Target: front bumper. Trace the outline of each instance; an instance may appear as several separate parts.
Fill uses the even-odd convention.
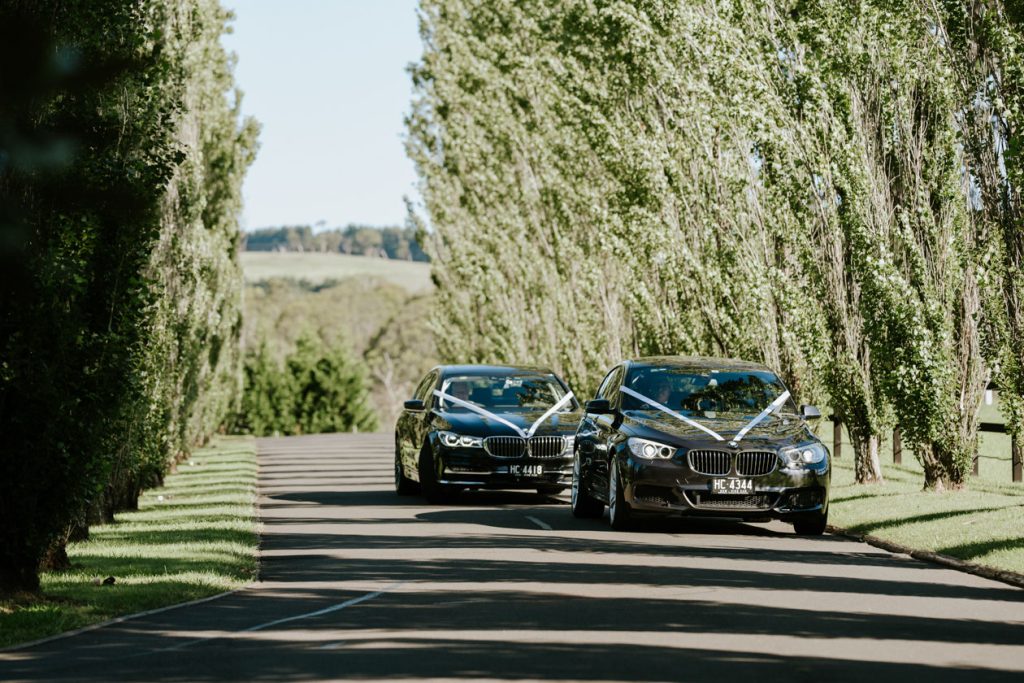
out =
[[[572,470],[572,455],[568,453],[553,457],[540,458],[527,455],[514,458],[501,458],[490,455],[482,449],[461,448],[455,449],[439,446],[434,449],[439,471],[438,483],[469,488],[504,489],[531,489],[539,487],[556,487],[567,488],[571,486]]]
[[[709,476],[692,471],[682,457],[661,461],[647,461],[625,454],[622,461],[622,477],[625,501],[635,510],[645,512],[672,513],[690,516],[736,517],[744,519],[779,519],[792,521],[804,517],[816,516],[827,510],[830,484],[830,469],[827,461],[807,468],[786,468],[779,466],[766,475],[739,477],[734,474],[723,477]],[[753,480],[753,494],[732,494],[712,493],[712,481],[719,478],[739,478]]]

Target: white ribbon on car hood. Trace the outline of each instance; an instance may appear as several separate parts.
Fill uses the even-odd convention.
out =
[[[559,410],[573,398],[573,393],[570,391],[536,421],[533,423],[527,432],[528,437],[533,435],[539,426],[543,423],[553,414]]]
[[[780,407],[790,396],[790,392],[786,390],[758,415],[739,431],[729,444],[735,446],[745,435],[766,417]]]
[[[466,408],[481,415],[492,419],[513,429],[525,439],[531,437],[540,425],[574,397],[573,392],[569,392],[530,426],[529,430],[524,430],[513,423],[485,409],[478,405],[453,396],[438,390],[434,390],[433,394],[441,399]]]
[[[627,394],[691,426],[699,429],[709,434],[719,441],[725,441],[724,437],[707,427],[629,388],[622,385],[620,392]],[[786,390],[758,415],[743,427],[729,443],[734,447],[745,435],[765,418],[783,404],[790,396],[790,392]]]

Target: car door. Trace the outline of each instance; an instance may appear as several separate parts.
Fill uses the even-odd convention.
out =
[[[421,381],[414,392],[413,398],[423,401],[425,408],[421,410],[403,410],[398,424],[399,445],[401,456],[407,472],[413,472],[417,474],[413,477],[418,479],[418,467],[419,453],[425,441],[429,426],[434,400],[433,391],[436,387],[440,372],[432,369]]]
[[[601,414],[585,413],[578,432],[578,439],[581,462],[582,483],[591,495],[602,500],[606,499],[608,486],[608,457],[607,448],[611,433],[617,423],[615,414]],[[618,405],[617,400],[624,370],[622,366],[616,366],[606,376],[594,397],[596,399],[607,398],[613,405]]]

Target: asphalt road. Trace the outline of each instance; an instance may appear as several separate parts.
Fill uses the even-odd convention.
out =
[[[465,494],[455,505],[439,507],[392,494],[392,440],[386,435],[334,435],[261,440],[262,580],[251,587],[213,601],[127,621],[29,649],[0,654],[0,681],[249,681],[394,679],[612,681],[728,681],[749,677],[758,681],[1019,680],[1024,669],[1024,591],[833,537],[799,538],[786,526],[674,521],[655,523],[638,532],[613,533],[603,521],[575,521],[564,502],[527,493],[483,492]]]

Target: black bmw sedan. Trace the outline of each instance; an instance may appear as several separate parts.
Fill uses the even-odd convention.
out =
[[[542,494],[556,494],[570,485],[573,438],[581,416],[579,404],[564,382],[548,369],[526,367],[468,365],[437,366],[423,378],[397,420],[395,436],[395,489],[400,496],[421,492],[431,502],[440,502],[450,495],[466,488],[535,489]]]
[[[809,428],[806,420],[821,417],[817,407],[805,405],[798,408],[780,378],[765,366],[741,361],[704,358],[660,357],[625,361],[607,373],[594,399],[588,402],[577,433],[573,464],[571,508],[577,517],[600,517],[607,504],[612,528],[628,528],[637,512],[738,518],[749,521],[779,519],[792,523],[798,534],[819,535],[826,529],[829,497],[830,467],[828,450]]]

